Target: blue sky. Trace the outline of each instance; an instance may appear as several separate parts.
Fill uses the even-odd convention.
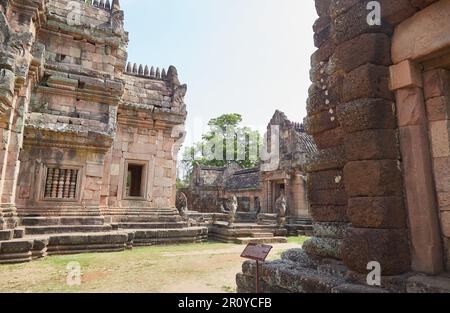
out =
[[[284,111],[291,120],[302,121],[306,113],[306,102],[309,85],[310,56],[314,51],[312,25],[317,17],[313,0],[122,0],[121,5],[125,12],[126,30],[130,32],[129,60],[133,62],[163,67],[173,65],[177,67],[181,81],[189,86],[186,101],[188,112],[186,144],[199,140],[203,129],[209,120],[224,113],[241,113],[244,118],[244,124],[263,131],[276,109]]]

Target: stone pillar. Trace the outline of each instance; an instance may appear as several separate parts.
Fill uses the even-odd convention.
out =
[[[437,69],[424,72],[424,92],[426,103],[426,107],[430,140],[432,149],[432,161],[434,169],[434,177],[436,190],[438,210],[440,214],[441,231],[444,244],[446,251],[447,271],[450,271],[450,72],[443,69]]]
[[[14,106],[8,113],[8,119],[5,124],[6,127],[3,130],[3,153],[0,184],[0,224],[3,229],[15,228],[17,223],[16,212],[14,204],[14,199],[16,187],[17,174],[19,166],[18,155],[20,150],[21,138],[20,139],[21,132],[18,132],[16,128],[21,119],[18,115],[21,110],[16,110],[16,105],[19,100],[14,96]]]
[[[273,204],[272,195],[272,183],[273,182],[269,181],[267,183],[267,213],[272,213],[272,206],[273,208],[272,202]]]
[[[360,273],[366,273],[367,263],[377,260],[381,265],[383,275],[395,275],[410,270],[410,260],[403,202],[403,188],[394,109],[394,94],[388,89],[392,25],[403,18],[394,12],[409,14],[414,11],[405,11],[403,5],[392,7],[390,2],[384,2],[383,10],[384,18],[381,26],[367,24],[367,2],[355,1],[327,1],[317,0],[316,5],[319,17],[314,26],[316,46],[320,49],[312,56],[312,70],[311,75],[313,82],[308,103],[307,132],[313,135],[319,149],[318,156],[307,166],[308,176],[308,193],[316,236],[303,247],[307,252],[324,257],[342,258],[347,268]],[[347,221],[352,223],[347,230]],[[412,7],[406,2],[406,9]]]
[[[422,86],[423,86],[420,68],[409,61],[404,61],[391,67],[391,89],[396,91],[396,103],[400,142],[403,164],[403,175],[404,179],[411,241],[411,248],[412,270],[430,274],[439,274],[443,269],[443,259],[437,206],[430,151],[430,144],[428,137],[427,120]]]

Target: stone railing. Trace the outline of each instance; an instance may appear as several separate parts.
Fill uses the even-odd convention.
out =
[[[130,75],[146,78],[165,80],[167,79],[167,71],[163,68],[161,71],[159,67],[153,67],[153,66],[149,69],[150,68],[146,65],[141,65],[143,64],[138,65],[135,63],[132,65],[129,61],[128,63],[125,70],[125,74]]]

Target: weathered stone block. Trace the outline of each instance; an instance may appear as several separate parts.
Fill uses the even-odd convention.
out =
[[[339,122],[343,129],[347,133],[369,129],[390,129],[395,128],[396,122],[395,123],[394,103],[383,99],[361,99],[353,101],[338,106],[337,111]]]
[[[442,158],[435,158],[434,161],[434,171],[436,186],[437,191],[440,192],[450,192],[450,157],[444,157]]]
[[[349,224],[345,223],[333,222],[315,222],[314,225],[314,237],[329,238],[340,239],[344,238],[345,233],[349,225]]]
[[[391,24],[387,22],[381,24],[380,26],[376,25],[371,26],[367,22],[367,17],[369,13],[366,7],[367,3],[365,2],[358,1],[358,3],[351,6],[351,8],[347,11],[338,16],[334,20],[334,29],[336,37],[336,41],[338,44],[356,37],[361,34],[366,33],[381,33],[390,34],[393,32],[393,28]],[[337,4],[340,6],[342,4]]]
[[[365,198],[350,198],[348,205],[348,216],[353,227],[358,228],[380,228],[384,229],[397,228],[402,229],[406,227],[406,214],[404,209],[403,198],[401,197],[367,197]]]
[[[318,149],[325,149],[338,146],[344,144],[344,132],[342,128],[341,127],[337,127],[332,129],[331,129],[314,135],[314,140]]]
[[[341,103],[341,98],[343,79],[340,75],[332,78],[328,77],[327,82],[322,85],[320,83],[312,85],[309,90],[309,97],[307,103],[307,111],[309,115],[312,115],[319,112],[324,111],[328,111],[334,108]]]
[[[450,124],[448,120],[441,121],[434,121],[429,123],[431,141],[432,147],[432,153],[434,158],[446,157],[450,156],[450,135],[449,137],[450,129]]]
[[[427,117],[429,121],[434,121],[450,119],[450,97],[448,96],[444,96],[440,97],[436,97],[426,100]]]
[[[13,239],[14,231],[12,230],[0,230],[0,241],[5,241]]]
[[[441,224],[442,234],[448,238],[450,238],[450,211],[443,211],[442,213],[441,211],[440,221],[441,219]]]
[[[447,71],[442,69],[438,69],[429,71],[423,73],[424,86],[424,90],[425,98],[428,99],[435,97],[446,96],[450,96],[449,75]]]
[[[339,126],[338,120],[336,116],[336,111],[332,109],[328,111],[324,111],[317,113],[313,115],[309,115],[305,120],[305,128],[309,134],[313,135],[321,132],[335,128]]]
[[[281,258],[283,260],[294,262],[296,266],[301,266],[301,267],[314,269],[318,267],[319,262],[311,257],[310,255],[306,254],[304,250],[302,249],[291,249],[282,253]]]
[[[305,165],[307,173],[327,170],[338,169],[342,169],[345,164],[346,160],[345,154],[345,150],[343,146],[338,146],[336,147],[319,150],[317,154],[310,156]]]
[[[325,16],[329,16],[330,10],[329,12],[331,2],[333,1],[329,0],[322,0],[320,1],[315,1],[316,13],[317,11],[318,16],[322,17]]]
[[[314,237],[304,242],[303,247],[304,251],[310,254],[317,256],[328,258],[341,259],[342,255],[341,249],[342,241],[338,239],[328,238],[322,238]]]
[[[347,206],[318,205],[311,204],[310,212],[313,220],[317,222],[348,222],[347,211]]]
[[[312,65],[316,64],[320,64],[320,62],[324,62],[328,60],[334,52],[335,48],[335,45],[331,39],[322,43],[320,47],[315,51],[311,57],[311,63]]]
[[[444,277],[434,277],[419,275],[417,275],[412,277],[407,280],[407,292],[410,293],[450,293],[450,278]]]
[[[321,205],[347,205],[347,198],[346,194],[345,189],[330,189],[328,190],[312,190],[308,192],[308,196],[310,204]]]
[[[414,8],[422,9],[426,7],[439,0],[410,0],[412,6],[416,7]]]
[[[343,43],[336,47],[335,53],[332,57],[332,61],[335,65],[337,69],[349,72],[358,67],[367,63],[387,66],[391,64],[390,53],[391,42],[389,37],[387,35],[380,33],[370,33],[366,34],[363,34],[355,38]]]
[[[398,126],[400,127],[412,125],[426,125],[427,122],[425,110],[425,106],[421,89],[416,87],[417,88],[405,88],[397,90],[396,95],[396,100],[397,116]]]
[[[390,75],[390,90],[397,90],[403,88],[408,88],[421,87],[423,86],[422,77],[422,71],[420,67],[416,64],[408,60],[406,60],[394,65],[389,67]]]
[[[380,2],[382,10],[382,23],[388,23],[392,25],[395,25],[403,21],[409,17],[415,14],[417,10],[410,2],[410,0],[394,0],[396,1],[388,0],[381,0]]]
[[[308,191],[310,192],[314,190],[320,190],[339,189],[344,187],[343,174],[342,170],[331,170],[329,171],[324,171],[312,173],[308,174],[307,185]]]
[[[345,146],[347,159],[351,161],[377,159],[399,159],[399,148],[397,136],[395,131],[391,129],[379,129],[377,130],[368,130],[349,133],[345,138]]]
[[[402,176],[399,161],[393,160],[371,160],[369,161],[353,161],[348,163],[344,168],[344,173],[346,190],[349,197],[380,196],[402,196]]]
[[[438,205],[441,211],[450,211],[450,191],[445,191],[447,192],[437,192],[438,201]]]
[[[393,41],[392,53],[394,63],[409,59],[410,60],[418,60],[435,52],[442,50],[448,44],[448,40],[447,36],[449,28],[448,17],[444,12],[450,11],[450,4],[446,1],[438,1],[437,3],[417,13],[406,22],[397,26]],[[421,41],[416,39],[421,37]]]
[[[332,289],[332,293],[343,294],[349,293],[350,294],[357,294],[359,293],[364,294],[387,293],[389,292],[385,290],[380,288],[354,284],[344,284],[336,287]]]
[[[317,19],[313,27],[314,33],[314,42],[316,47],[319,47],[324,43],[330,40],[331,38],[331,21],[329,17],[319,17],[321,18]]]
[[[33,240],[22,240],[18,241],[5,241],[1,243],[0,248],[0,252],[5,254],[10,253],[26,253],[30,251],[31,251],[33,244]]]
[[[335,18],[340,15],[347,12],[353,6],[359,3],[360,5],[360,0],[331,0],[329,11],[330,11],[330,15],[334,18]]]
[[[408,271],[410,268],[409,246],[406,231],[393,229],[378,229],[356,228],[349,228],[346,234],[342,247],[342,255],[344,263],[350,269],[360,273],[368,273],[367,266],[369,262],[376,261],[380,263],[382,276],[398,275]]]
[[[390,76],[388,67],[384,66],[369,64],[365,64],[348,73],[344,79],[343,88],[342,100],[346,102],[362,98],[380,98],[388,100],[393,100],[394,96],[389,87],[389,78]]]

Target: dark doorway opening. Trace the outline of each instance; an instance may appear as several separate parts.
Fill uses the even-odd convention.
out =
[[[143,174],[144,166],[142,165],[130,164],[128,165],[127,178],[127,196],[132,197],[143,197]]]

